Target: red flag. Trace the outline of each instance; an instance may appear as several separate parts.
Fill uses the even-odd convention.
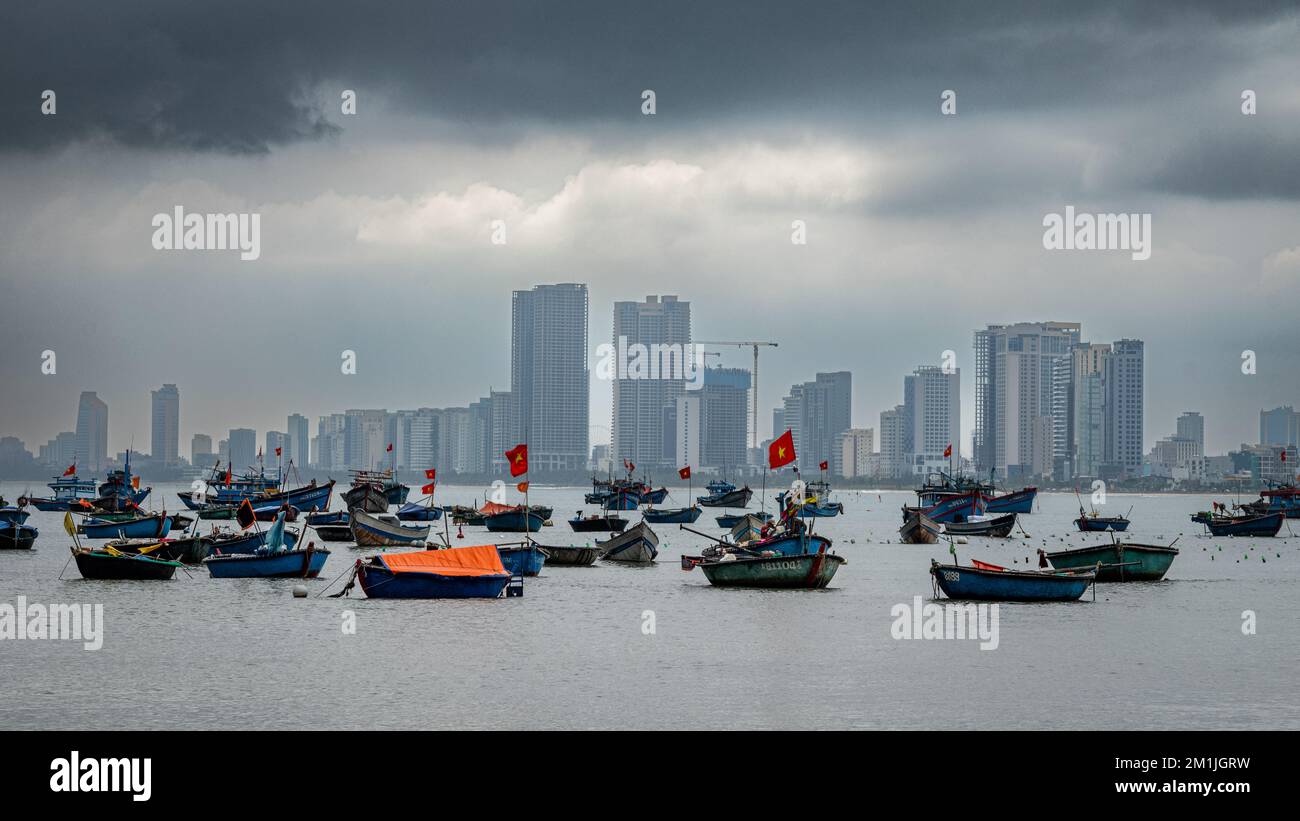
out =
[[[635,464],[629,461],[628,462],[627,464],[629,473],[634,472],[635,470]]]
[[[282,447],[276,447],[275,449],[275,453],[278,457],[282,455]]]
[[[519,444],[504,454],[510,466],[511,477],[515,477],[526,473],[528,469],[527,454],[527,444]]]
[[[137,474],[137,476],[133,476],[131,481],[133,489],[138,490],[140,483],[140,478]]]
[[[526,480],[516,485],[518,491],[525,494],[528,490],[529,484]]]
[[[769,445],[769,468],[777,469],[794,461],[796,457],[792,434],[792,430],[788,430]]]
[[[71,475],[75,475],[76,471],[76,467],[75,462],[65,470],[62,475],[65,477]]]
[[[681,479],[685,480],[689,480],[691,476],[691,470],[690,466],[686,466],[679,470],[679,475]]]
[[[426,478],[432,480],[436,479],[436,469],[426,469],[425,474]]]
[[[228,463],[228,468],[225,475],[225,486],[229,487],[232,483],[232,473],[230,465]]]
[[[950,442],[945,449],[943,454],[944,458],[950,458],[952,455],[952,446]]]
[[[393,450],[393,445],[391,442],[387,444],[386,452],[392,452]]]
[[[1284,448],[1281,453],[1280,457],[1280,461],[1284,463],[1285,461],[1286,463],[1286,456],[1287,452],[1285,448]]]
[[[433,483],[432,483],[421,486],[421,491],[423,494],[430,495],[434,493],[435,489],[435,484]]]
[[[822,471],[828,470],[828,461],[822,460],[819,465],[819,469]]]

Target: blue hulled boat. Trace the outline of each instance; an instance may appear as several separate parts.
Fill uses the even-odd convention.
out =
[[[503,565],[496,545],[475,546],[375,555],[367,561],[358,560],[355,566],[355,577],[368,597],[388,599],[500,598],[512,578]]]
[[[1032,513],[1033,504],[1036,498],[1037,488],[1033,486],[995,496],[985,495],[985,508],[988,513],[1018,513],[1027,514]]]
[[[540,530],[546,520],[540,511],[533,509],[525,510],[524,505],[510,506],[497,505],[494,507],[506,509],[495,509],[491,512],[485,512],[483,523],[489,532],[536,532]]]
[[[607,511],[627,511],[636,510],[642,502],[642,498],[639,492],[634,490],[619,490],[605,497],[601,504],[603,509]]]
[[[9,506],[0,507],[0,523],[16,523],[20,525],[25,523],[31,513],[21,507]]]
[[[601,549],[601,558],[605,560],[632,563],[646,563],[653,562],[657,556],[658,537],[643,520],[612,539],[597,542],[597,546]]]
[[[980,491],[971,491],[966,493],[949,495],[929,507],[920,508],[903,506],[903,517],[905,521],[915,512],[919,511],[932,521],[943,523],[966,521],[972,517],[985,514],[984,497]]]
[[[267,531],[240,534],[219,536],[213,539],[210,552],[213,556],[252,553],[265,544]],[[296,543],[298,534],[294,531],[286,529],[283,537],[286,545],[292,549]]]
[[[354,508],[350,513],[350,525],[353,538],[358,546],[374,547],[423,545],[428,537],[430,526],[402,526],[396,518],[386,514],[376,515]]]
[[[1195,514],[1191,517],[1192,521],[1204,524],[1214,537],[1236,536],[1273,537],[1280,531],[1285,515],[1281,510],[1274,513],[1262,515],[1228,516],[1205,512]]]
[[[747,507],[752,497],[752,490],[747,486],[737,489],[735,485],[725,480],[712,480],[705,486],[709,493],[696,498],[699,504],[710,507],[736,507],[743,508]]]
[[[727,514],[721,515],[715,518],[718,526],[729,529],[733,527],[747,516],[754,516],[759,518],[763,521],[772,521],[773,515],[765,512],[758,513],[749,513]]]
[[[497,545],[498,552],[503,566],[512,576],[537,576],[545,565],[546,555],[537,545],[530,543],[504,544]]]
[[[932,559],[930,573],[936,585],[948,598],[987,601],[1038,602],[1060,602],[1077,601],[1095,580],[1095,571],[1017,571],[977,561],[972,566],[942,565]]]
[[[417,503],[406,503],[399,508],[396,514],[397,518],[402,521],[419,521],[426,522],[440,520],[443,513],[442,509],[429,505]]]
[[[88,539],[139,538],[164,538],[171,529],[172,517],[162,514],[154,514],[126,521],[106,521],[93,518],[87,519],[80,529]]]
[[[250,492],[237,498],[215,499],[211,496],[203,497],[207,501],[196,501],[193,493],[184,493],[178,494],[183,503],[191,510],[202,510],[215,504],[230,504],[237,505],[247,498],[256,509],[277,509],[284,503],[305,512],[328,510],[330,498],[335,484],[332,480],[323,485],[317,485],[314,481],[306,486],[292,490],[272,493],[258,492]]]
[[[649,504],[662,504],[666,499],[669,492],[665,486],[658,489],[647,490],[640,494],[641,502]]]
[[[31,549],[38,535],[37,528],[16,522],[0,523],[0,549]]]
[[[312,526],[323,525],[347,525],[349,521],[347,510],[341,510],[339,511],[315,512],[307,515],[305,519],[305,523]]]
[[[203,561],[212,578],[313,578],[317,576],[328,558],[330,551],[310,545],[304,549],[292,549],[286,544],[285,516],[283,512],[278,514],[272,527],[267,531],[264,545],[251,553],[216,556],[210,556]]]
[[[55,492],[52,498],[33,498],[28,501],[38,510],[45,512],[63,512],[82,508],[81,502],[91,503],[97,498],[95,481],[91,479],[82,479],[74,475],[56,478],[46,486]]]
[[[643,513],[643,519],[648,522],[655,523],[683,523],[687,524],[694,523],[702,513],[702,508],[698,506],[692,506],[687,508],[673,509],[661,509],[647,508]]]
[[[819,480],[807,483],[805,487],[806,491],[804,502],[797,514],[802,518],[832,517],[843,514],[843,503],[830,501],[830,487],[827,482]],[[786,500],[790,491],[784,491],[777,496],[778,505],[782,509],[786,508]]]
[[[1085,516],[1081,511],[1081,515],[1073,521],[1081,532],[1102,532],[1109,531],[1124,532],[1130,524],[1130,520],[1123,516],[1113,517],[1101,517],[1094,514]]]

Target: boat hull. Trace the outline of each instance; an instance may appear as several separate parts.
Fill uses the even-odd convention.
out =
[[[1036,498],[1037,487],[1029,487],[998,496],[985,496],[985,510],[989,513],[1015,513],[1028,514],[1032,512],[1033,504]]]
[[[78,570],[84,578],[96,580],[168,580],[174,576],[176,569],[174,564],[155,560],[144,556],[116,556],[100,552],[81,551],[73,554]]]
[[[576,532],[614,532],[621,533],[628,524],[628,519],[615,516],[607,517],[593,517],[568,520],[572,530]]]
[[[265,544],[266,531],[245,534],[232,539],[213,539],[209,551],[209,555],[226,555],[252,553]],[[284,540],[286,547],[292,549],[297,542],[298,534],[294,531],[286,529],[284,533]]]
[[[90,519],[83,525],[82,532],[89,539],[140,538],[159,538],[164,536],[171,530],[171,516],[156,515],[127,522],[108,522],[96,523]]]
[[[933,544],[937,542],[941,525],[935,522],[920,512],[916,512],[909,517],[900,528],[900,537],[903,543],[910,544]]]
[[[626,492],[620,492],[607,497],[601,502],[603,510],[626,511],[636,510],[642,502],[642,497],[637,493],[628,491]]]
[[[1006,538],[1015,527],[1018,514],[1010,513],[998,517],[985,520],[947,523],[943,525],[944,533],[951,535],[978,536],[993,538]]]
[[[409,546],[422,545],[426,542],[431,527],[408,527],[381,520],[361,510],[353,510],[350,519],[350,526],[353,539],[357,545],[365,547]]]
[[[497,550],[503,565],[510,575],[537,576],[541,571],[547,558],[540,548],[534,545],[529,547],[517,546],[498,546]]]
[[[1102,582],[1158,581],[1164,578],[1179,551],[1175,548],[1162,546],[1116,543],[1049,553],[1045,556],[1054,568],[1067,570],[1084,569],[1097,567],[1096,580]]]
[[[1033,602],[1066,602],[1080,599],[1094,579],[1093,574],[1063,575],[1014,571],[995,571],[963,566],[941,565],[934,563],[930,573],[947,598],[984,601]]]
[[[1193,521],[1198,521],[1206,525],[1214,537],[1234,536],[1261,537],[1274,537],[1280,531],[1285,517],[1282,511],[1270,514],[1248,517],[1217,517],[1201,518],[1193,517]]]
[[[809,554],[746,558],[700,562],[700,567],[710,584],[717,587],[779,589],[817,589],[826,587],[845,560],[839,555],[823,552]]]
[[[353,542],[353,537],[351,527],[348,523],[341,524],[319,525],[313,528],[322,541],[329,542]]]
[[[702,514],[702,509],[698,505],[687,508],[679,509],[664,509],[658,510],[648,509],[643,512],[643,517],[645,521],[653,523],[679,523],[683,524],[694,523]]]
[[[697,497],[698,504],[707,507],[732,507],[747,508],[754,493],[748,486],[742,488],[723,493]]]
[[[592,566],[600,556],[601,551],[596,547],[574,546],[544,546],[538,545],[539,549],[546,555],[546,566]]]
[[[260,491],[251,490],[230,496],[204,497],[203,501],[196,501],[193,493],[179,493],[179,498],[188,509],[198,511],[216,506],[237,508],[247,498],[256,508],[276,508],[285,503],[304,512],[329,510],[329,502],[335,483],[331,481],[323,485],[310,485],[292,490],[265,495]]]
[[[1108,531],[1121,532],[1126,531],[1131,521],[1117,517],[1097,517],[1081,516],[1073,521],[1081,532],[1104,532]]]
[[[642,521],[624,533],[603,542],[598,542],[598,546],[601,550],[601,560],[641,564],[653,562],[657,556],[658,536]]]
[[[449,576],[432,573],[417,573],[411,572],[393,573],[385,568],[363,563],[358,569],[357,576],[367,597],[379,599],[426,599],[499,598],[510,580],[510,573],[488,574],[477,576]]]
[[[0,549],[13,550],[28,550],[32,548],[38,535],[38,530],[33,526],[11,523],[0,526]]]
[[[358,510],[369,513],[382,513],[387,511],[390,503],[387,495],[383,489],[369,484],[351,488],[343,494],[343,500],[349,510]]]
[[[291,550],[273,554],[247,554],[207,558],[203,563],[212,578],[315,578],[320,572],[329,556],[330,550],[309,547],[301,550]]]
[[[15,522],[20,525],[24,524],[30,515],[30,512],[23,509],[12,507],[0,508],[0,524],[13,523]]]
[[[536,532],[540,530],[545,520],[541,513],[535,510],[528,511],[526,516],[522,507],[519,509],[506,511],[484,517],[483,524],[489,532]]]
[[[402,521],[409,521],[430,522],[440,520],[443,514],[442,509],[413,503],[411,504],[403,504],[396,513],[397,518]]]

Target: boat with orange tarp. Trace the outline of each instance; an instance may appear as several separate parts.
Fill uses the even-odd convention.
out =
[[[396,553],[384,553],[356,562],[354,573],[369,598],[498,598],[513,578],[503,565],[495,544]]]

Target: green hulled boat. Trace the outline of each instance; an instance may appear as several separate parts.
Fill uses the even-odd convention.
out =
[[[692,563],[700,567],[710,584],[720,587],[795,589],[814,589],[827,587],[841,564],[847,563],[843,557],[826,552],[804,554],[743,557],[728,553],[717,559],[701,559]]]
[[[236,517],[237,511],[237,507],[228,505],[211,505],[200,508],[196,511],[199,519],[204,520],[232,520]]]
[[[1105,544],[1044,554],[1053,567],[1059,570],[1071,570],[1098,567],[1096,582],[1158,581],[1164,577],[1179,551],[1171,545],[1164,546],[1114,542]]]

